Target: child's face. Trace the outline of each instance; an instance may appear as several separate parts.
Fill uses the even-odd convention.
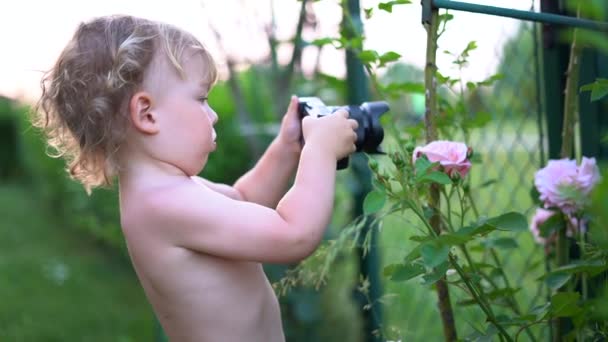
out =
[[[159,115],[160,131],[166,161],[176,166],[190,176],[198,174],[205,166],[208,156],[216,147],[216,133],[213,126],[217,121],[218,117],[214,110],[208,104],[207,97],[210,90],[209,85],[204,83],[206,68],[201,58],[195,54],[185,60],[182,64],[186,76],[184,80],[177,76],[176,72],[162,72],[166,76],[156,80],[166,83],[160,85],[162,94],[158,94],[157,99],[154,103],[154,108]]]

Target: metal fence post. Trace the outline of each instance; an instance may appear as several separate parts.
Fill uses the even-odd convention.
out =
[[[602,145],[601,141],[604,135],[608,133],[608,116],[605,115],[608,108],[608,99],[604,98],[598,101],[591,102],[590,97],[590,92],[581,92],[579,98],[579,113],[581,148],[582,155],[589,157],[593,156],[597,159],[608,160],[608,146]],[[596,49],[587,49],[583,51],[581,63],[580,78],[580,86],[594,82],[599,77],[604,78],[608,78],[608,56]],[[607,20],[608,7],[604,2],[602,20]]]
[[[357,290],[355,297],[363,311],[364,327],[364,340],[368,342],[381,341],[380,333],[382,318],[382,308],[379,299],[381,295],[381,283],[379,273],[379,257],[377,245],[377,229],[367,224],[363,229],[361,236],[365,237],[367,233],[371,234],[371,246],[367,254],[363,256],[363,250],[361,246],[363,239],[359,242],[357,250],[360,274],[369,281],[369,286],[367,296]],[[349,104],[359,104],[368,99],[368,84],[362,63],[351,49],[346,49],[347,77],[347,98]],[[372,188],[371,183],[371,174],[364,156],[360,155],[354,155],[351,159],[351,169],[356,180],[356,187],[351,190],[354,197],[354,217],[362,215],[363,201],[366,195]],[[359,0],[347,0],[348,13],[344,14],[343,23],[346,32],[359,35],[362,31],[363,27],[360,15],[360,7]],[[363,309],[367,304],[370,309]]]
[[[548,148],[548,159],[558,159],[560,155],[563,118],[565,79],[568,65],[569,51],[569,47],[560,41],[558,27],[554,25],[544,24],[542,31],[542,55],[544,100],[547,124]],[[558,0],[541,1],[541,11],[556,14],[562,14]]]

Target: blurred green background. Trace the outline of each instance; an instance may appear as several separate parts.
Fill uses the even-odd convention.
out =
[[[0,96],[0,341],[153,341],[162,339],[153,314],[129,262],[119,225],[117,195],[113,189],[95,191],[89,198],[80,186],[67,178],[63,162],[46,156],[42,136],[29,125],[30,105]],[[546,118],[540,88],[541,44],[537,25],[520,23],[518,33],[496,46],[497,72],[505,76],[493,86],[467,94],[466,103],[471,111],[488,113],[491,121],[482,129],[472,130],[466,139],[484,163],[474,165],[471,174],[473,187],[496,179],[492,186],[478,189],[474,193],[480,210],[489,216],[511,210],[530,214],[534,207],[530,194],[534,172],[544,164],[549,154]],[[231,184],[251,166],[276,133],[276,125],[284,112],[289,94],[320,97],[329,105],[347,104],[345,80],[316,71],[306,77],[298,65],[300,56],[294,52],[292,63],[281,65],[271,58],[242,70],[232,70],[229,79],[219,82],[210,95],[210,102],[220,117],[216,129],[220,138],[217,149],[201,175],[211,180]],[[332,268],[328,283],[318,291],[307,287],[296,288],[280,299],[288,341],[361,341],[363,337],[360,310],[352,299],[354,290],[358,284],[357,261],[354,255],[344,255]],[[440,340],[442,336],[434,292],[413,280],[406,283],[383,281],[384,333],[386,337],[407,341]],[[544,270],[542,248],[535,244],[529,233],[515,235],[519,248],[501,252],[507,271],[522,289],[517,295],[521,302],[532,304],[538,295],[535,280]],[[384,266],[402,259],[415,243],[408,238],[418,232],[410,217],[396,216],[384,221],[377,246]],[[393,98],[381,98],[374,92],[373,99],[389,100],[391,110],[384,123],[402,130],[420,123],[424,108],[420,93],[405,93]],[[341,228],[350,221],[353,203],[352,190],[356,185],[351,170],[339,172],[335,215],[326,238],[335,237]],[[417,67],[396,61],[380,76],[379,83],[402,82],[422,83],[424,73]],[[483,317],[477,308],[456,307],[458,329],[467,333]],[[272,280],[276,282],[290,265],[268,265],[266,270]],[[303,25],[313,26],[312,18],[304,18]],[[292,43],[275,41],[270,35],[268,40],[276,45]],[[453,292],[453,300],[457,302],[463,293]],[[598,104],[600,112],[606,110],[606,101]],[[526,276],[516,273],[526,265]],[[297,31],[293,41],[301,41]],[[388,136],[387,149],[393,140]]]

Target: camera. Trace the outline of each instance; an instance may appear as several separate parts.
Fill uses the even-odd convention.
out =
[[[365,102],[359,106],[355,105],[337,106],[326,106],[318,97],[299,97],[298,113],[301,119],[308,115],[315,117],[320,117],[329,115],[340,109],[344,109],[348,111],[350,118],[358,121],[358,127],[356,131],[357,138],[355,144],[356,148],[356,152],[364,152],[374,154],[383,154],[379,147],[384,137],[384,130],[380,123],[380,116],[388,111],[389,107],[388,103],[383,101]],[[343,169],[347,167],[350,159],[347,157],[338,161],[337,169]],[[304,144],[303,137],[301,143]]]

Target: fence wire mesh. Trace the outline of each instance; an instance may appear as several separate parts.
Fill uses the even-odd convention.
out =
[[[535,208],[530,193],[533,186],[534,174],[545,162],[547,144],[544,125],[540,48],[542,44],[539,34],[540,24],[500,17],[492,17],[499,33],[495,40],[492,56],[497,62],[486,74],[501,74],[502,78],[492,85],[467,96],[468,111],[489,113],[491,121],[483,127],[471,130],[466,138],[467,144],[481,155],[481,163],[474,164],[471,170],[471,186],[479,214],[489,217],[511,211],[516,211],[528,214]],[[388,281],[385,286],[387,316],[383,325],[387,340],[418,341],[443,340],[435,292],[415,282],[402,282],[396,283]],[[517,274],[518,267],[537,257],[540,250],[535,247],[531,235],[524,232],[516,237],[521,248],[500,254],[505,270],[514,280],[516,286],[524,289],[518,294],[526,305],[534,302],[536,288]],[[403,256],[402,251],[410,248],[408,240],[411,233],[402,227],[412,225],[403,218],[395,218],[395,221],[385,224],[383,229],[391,229],[382,242],[385,260],[400,260]],[[464,338],[484,321],[483,313],[476,307],[457,304],[468,297],[458,290],[451,290],[452,301],[455,305],[459,337]],[[460,16],[461,12],[449,11],[453,16]],[[442,52],[442,43],[440,38],[438,53]],[[458,26],[451,26],[450,31],[458,31]],[[449,66],[438,64],[439,71]],[[534,1],[529,1],[530,9],[534,9]],[[515,33],[506,27],[516,27]],[[467,39],[476,40],[476,36],[472,35]],[[453,139],[465,139],[464,135]],[[486,188],[480,186],[490,183]],[[468,70],[462,70],[463,76]]]
[[[532,209],[532,199],[530,195],[535,171],[544,163],[546,143],[543,126],[543,114],[539,46],[542,46],[538,33],[538,24],[506,18],[498,18],[495,24],[504,27],[503,22],[513,21],[519,27],[516,34],[507,39],[505,43],[494,46],[494,58],[500,62],[497,72],[503,77],[473,101],[476,109],[490,114],[493,120],[486,126],[470,134],[469,144],[482,154],[482,164],[472,170],[472,188],[477,189],[479,212],[489,216],[511,210],[526,212]],[[493,183],[490,186],[479,188],[483,184]],[[510,34],[502,29],[502,35]]]

